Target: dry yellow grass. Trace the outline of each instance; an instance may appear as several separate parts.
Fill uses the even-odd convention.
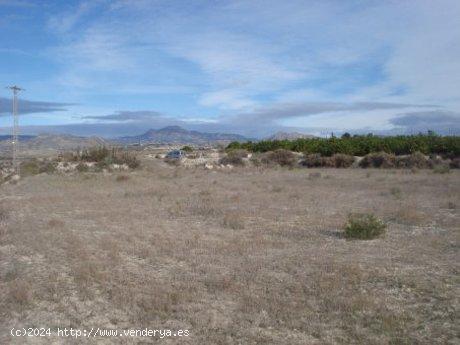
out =
[[[459,209],[448,205],[460,205],[460,172],[442,175],[420,170],[416,175],[400,171],[272,169],[243,168],[226,171],[189,170],[150,162],[144,169],[123,175],[79,174],[70,176],[40,175],[28,178],[15,185],[0,185],[0,344],[51,343],[51,339],[9,338],[9,329],[14,326],[102,328],[159,328],[190,329],[191,335],[186,338],[126,340],[116,338],[82,339],[73,343],[100,344],[161,342],[183,344],[451,344],[458,342],[459,282]],[[388,222],[387,236],[371,241],[346,241],[340,233],[349,212],[371,212]],[[71,339],[53,338],[55,344],[72,343]]]

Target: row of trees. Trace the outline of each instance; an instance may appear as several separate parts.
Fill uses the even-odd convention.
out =
[[[252,152],[265,152],[283,149],[299,152],[312,153],[318,153],[324,156],[330,156],[339,153],[357,156],[363,156],[370,153],[377,152],[385,152],[397,155],[404,155],[416,152],[421,152],[425,154],[439,154],[444,156],[453,157],[460,156],[460,136],[439,136],[429,132],[429,134],[388,136],[360,135],[355,136],[345,135],[340,138],[335,137],[327,138],[319,138],[288,140],[268,140],[256,142],[248,142],[244,143],[234,142],[230,143],[227,148],[228,150],[237,149],[245,149]]]

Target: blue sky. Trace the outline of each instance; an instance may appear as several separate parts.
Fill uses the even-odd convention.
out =
[[[233,132],[259,137],[281,130],[320,134],[335,132],[414,132],[431,129],[447,133],[460,132],[460,2],[456,0],[370,1],[361,0],[283,1],[264,0],[226,1],[124,0],[54,1],[0,0],[0,85],[18,84],[27,90],[21,94],[21,124],[25,133],[64,132],[79,134],[113,136],[138,133],[148,129],[171,125],[209,131]],[[8,132],[11,122],[9,92],[4,88],[0,93],[0,133]]]

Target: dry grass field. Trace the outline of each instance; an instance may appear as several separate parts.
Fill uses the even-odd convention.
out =
[[[459,344],[459,265],[460,171],[439,175],[430,170],[324,169],[239,168],[215,171],[174,167],[151,161],[138,170],[121,174],[79,173],[71,175],[37,175],[0,188],[0,344],[303,344]],[[11,327],[58,327],[131,329],[188,329],[191,336],[178,338],[64,338],[10,337]],[[388,223],[386,236],[373,240],[345,240],[342,229],[350,212],[371,212]]]

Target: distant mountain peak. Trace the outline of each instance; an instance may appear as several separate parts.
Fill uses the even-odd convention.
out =
[[[273,134],[274,135],[268,137],[267,140],[289,140],[302,139],[313,138],[314,136],[315,135],[306,134],[298,132],[288,132],[280,131]]]
[[[159,132],[187,132],[187,130],[181,127],[176,125],[171,125],[173,126],[167,126],[156,131]]]

